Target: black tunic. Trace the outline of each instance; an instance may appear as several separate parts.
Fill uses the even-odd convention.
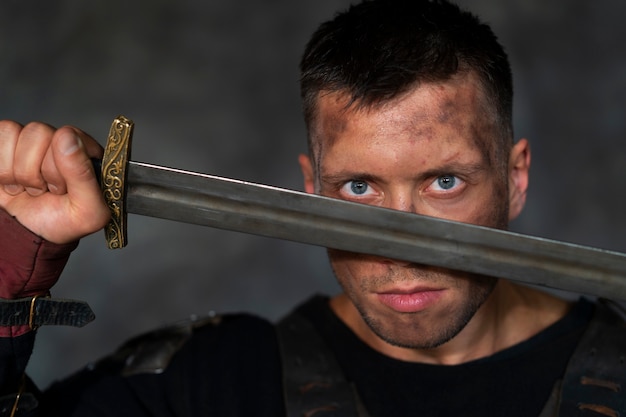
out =
[[[166,368],[161,373],[147,373],[123,376],[126,363],[132,355],[124,354],[105,359],[52,386],[40,395],[39,416],[121,417],[262,416],[274,417],[284,415],[280,358],[274,326],[266,320],[250,315],[222,315],[221,320],[195,327],[191,336],[177,351]],[[566,317],[525,342],[485,358],[454,366],[428,365],[399,361],[380,354],[361,342],[331,311],[326,297],[316,296],[299,307],[299,312],[311,321],[335,354],[349,380],[354,381],[362,399],[372,417],[407,416],[490,416],[525,417],[538,415],[547,400],[555,381],[562,377],[568,360],[593,312],[594,305],[582,298]],[[8,339],[0,340],[0,354],[4,357],[3,381],[13,378],[9,358],[13,356],[28,357],[32,337],[25,334],[12,342]]]

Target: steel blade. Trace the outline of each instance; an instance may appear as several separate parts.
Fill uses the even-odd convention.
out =
[[[614,299],[626,300],[626,258],[625,254],[429,217],[334,199],[268,186],[130,161],[127,168],[127,211],[131,213],[277,238],[326,247],[374,255],[515,280],[521,282]]]

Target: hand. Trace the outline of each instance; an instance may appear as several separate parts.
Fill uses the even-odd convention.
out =
[[[42,123],[31,123],[23,127],[19,124],[11,121],[0,121],[0,207],[16,218],[24,226],[36,234],[53,243],[68,243],[101,229],[108,221],[110,213],[104,201],[90,158],[101,158],[103,153],[102,147],[90,136],[75,127],[64,127],[57,129]]]

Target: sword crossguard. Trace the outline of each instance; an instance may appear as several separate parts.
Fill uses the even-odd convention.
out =
[[[111,249],[120,249],[127,245],[127,212],[125,206],[126,178],[126,169],[130,156],[132,136],[134,124],[132,120],[120,115],[112,123],[105,147],[101,168],[101,186],[104,198],[111,212],[111,219],[104,229],[107,246]]]

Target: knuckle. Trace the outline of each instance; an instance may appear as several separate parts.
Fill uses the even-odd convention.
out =
[[[39,122],[30,122],[23,127],[20,132],[17,140],[13,165],[13,174],[17,183],[23,186],[38,189],[45,189],[46,186],[41,174],[42,160],[48,149],[54,129],[49,125]]]
[[[0,140],[14,139],[17,138],[19,134],[22,129],[22,125],[14,121],[10,120],[0,120]]]
[[[54,130],[51,126],[42,122],[34,121],[25,125],[21,130],[20,135],[20,139],[34,139],[36,140],[49,139]]]
[[[3,184],[13,184],[15,181],[13,174],[14,152],[18,136],[22,126],[14,121],[4,120],[0,122],[0,182]]]

